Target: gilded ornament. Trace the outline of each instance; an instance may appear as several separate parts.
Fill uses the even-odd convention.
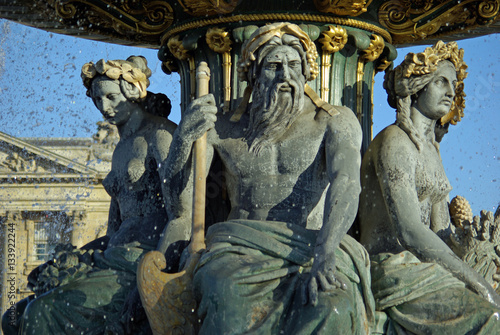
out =
[[[363,51],[363,56],[361,57],[363,61],[370,62],[371,62],[377,59],[382,53],[384,49],[385,45],[385,44],[381,36],[374,34],[372,34],[370,44],[368,48],[364,50]]]
[[[172,6],[165,1],[158,1],[139,2],[131,0],[118,1],[104,0],[96,1],[74,0],[59,0],[52,3],[55,8],[55,14],[60,18],[67,20],[71,23],[83,28],[90,27],[94,30],[104,30],[110,28],[123,35],[130,36],[139,34],[148,35],[158,35],[170,26],[174,19]],[[50,1],[45,5],[50,5]],[[84,13],[86,15],[78,15]]]
[[[419,40],[426,39],[435,34],[451,34],[457,31],[471,26],[488,24],[494,21],[498,17],[500,6],[500,0],[489,0],[485,1],[477,0],[452,1],[432,0],[409,1],[407,0],[392,0],[383,3],[378,12],[379,23],[388,29],[393,38],[393,43],[397,44],[408,43]]]
[[[209,47],[214,51],[218,53],[223,53],[231,51],[231,46],[232,42],[230,38],[229,33],[223,28],[209,28],[206,34],[206,41]]]
[[[161,38],[161,44],[165,43],[169,38],[177,34],[188,31],[192,29],[197,29],[213,25],[217,25],[230,23],[264,21],[314,21],[318,23],[333,24],[342,25],[356,28],[371,31],[380,35],[389,43],[392,43],[392,38],[390,33],[385,29],[373,24],[351,18],[342,18],[329,15],[318,15],[291,13],[264,13],[260,14],[237,14],[229,16],[219,17],[207,19],[201,19],[188,22],[167,30]]]
[[[384,71],[394,62],[390,61],[388,61],[385,57],[384,59],[380,60],[380,62],[376,69],[378,73],[379,72]]]
[[[495,18],[498,14],[499,13],[500,1],[490,0],[488,1],[482,1],[478,6],[478,15],[484,20],[488,21]]]
[[[183,40],[180,40],[178,35],[169,39],[167,43],[167,46],[169,50],[172,54],[173,56],[180,60],[185,60],[190,57],[188,50],[183,46],[182,41]]]
[[[206,41],[210,49],[217,53],[221,53],[223,60],[222,64],[223,68],[224,101],[223,110],[225,112],[229,111],[230,105],[231,81],[231,57],[230,53],[232,41],[231,41],[229,33],[222,28],[208,28],[206,35]]]
[[[455,196],[451,201],[449,205],[450,216],[452,221],[455,226],[459,227],[464,228],[464,221],[472,222],[473,216],[472,210],[468,201],[464,197],[460,196]]]
[[[199,16],[223,14],[227,14],[233,12],[235,8],[241,0],[178,0],[178,1],[187,13],[194,16]]]
[[[322,33],[322,38],[318,40],[322,45],[321,67],[322,71],[321,78],[321,85],[320,90],[321,98],[325,101],[329,101],[329,80],[331,64],[331,54],[337,52],[343,48],[347,42],[348,38],[346,29],[342,27],[330,25],[328,30]]]
[[[330,25],[328,30],[322,33],[322,38],[318,40],[322,45],[322,51],[329,54],[337,52],[343,48],[347,42],[348,38],[347,32],[345,28],[337,26]]]
[[[317,9],[321,12],[327,13],[331,13],[337,15],[356,16],[361,14],[367,11],[367,8],[373,0],[364,0],[360,1],[352,0],[314,0],[314,3]]]

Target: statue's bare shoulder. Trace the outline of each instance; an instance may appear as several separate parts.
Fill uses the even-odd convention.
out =
[[[326,129],[325,129],[327,137],[337,142],[348,144],[352,147],[358,148],[357,151],[361,147],[362,131],[359,122],[351,109],[344,106],[329,106],[332,108],[328,112],[322,109],[318,113],[316,118],[317,120],[326,124]]]
[[[416,161],[415,157],[418,156],[418,150],[405,132],[401,128],[396,125],[390,125],[382,130],[375,138],[372,144],[365,155],[373,161],[377,163],[377,166],[386,166],[384,167],[398,166],[407,171],[415,166]]]

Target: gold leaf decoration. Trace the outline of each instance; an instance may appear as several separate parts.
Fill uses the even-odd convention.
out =
[[[241,0],[178,0],[178,1],[184,9],[184,11],[191,15],[196,16],[214,15],[221,14],[228,14],[234,11],[235,8]]]
[[[364,50],[363,49],[363,53],[362,60],[363,60],[367,62],[371,62],[377,59],[382,53],[384,49],[385,45],[383,38],[381,36],[374,34],[372,34],[370,44],[368,48]]]
[[[344,48],[345,44],[347,43],[348,37],[346,29],[342,27],[330,25],[328,30],[322,33],[322,38],[318,40],[322,45],[322,51],[329,54],[337,52]]]
[[[449,206],[450,216],[452,221],[455,226],[463,228],[465,221],[472,222],[473,216],[472,210],[468,201],[464,197],[460,196],[455,196],[451,201]]]
[[[429,38],[436,34],[451,34],[469,27],[480,25],[486,25],[492,22],[498,18],[500,7],[500,0],[488,0],[484,1],[478,0],[449,1],[437,0],[421,0],[417,1],[399,0],[392,0],[383,3],[380,7],[378,13],[379,23],[388,29],[392,36],[394,44],[412,43],[412,42]]]
[[[104,75],[111,79],[116,80],[121,77],[124,80],[135,86],[139,90],[141,99],[146,97],[147,93],[147,88],[150,83],[148,78],[151,74],[146,74],[140,69],[133,66],[134,64],[127,61],[117,60],[104,61],[104,59],[101,59],[95,64],[91,62],[84,64],[81,71],[81,75],[84,85],[88,89],[90,89],[92,79],[97,75]]]
[[[169,50],[172,54],[173,56],[180,60],[185,60],[189,57],[189,53],[187,49],[183,47],[182,40],[179,39],[179,36],[175,36],[171,38],[167,41],[167,46]]]
[[[76,25],[84,30],[96,31],[105,35],[109,34],[108,30],[113,30],[119,34],[124,35],[131,39],[136,38],[141,35],[157,37],[171,25],[174,19],[173,10],[169,3],[165,1],[144,1],[140,2],[132,0],[113,1],[111,0],[87,1],[83,0],[59,0],[57,1],[47,1],[42,5],[49,9],[46,13],[49,13],[51,9],[53,14],[47,14],[56,16],[66,24]]]
[[[379,72],[384,71],[394,62],[388,60],[384,58],[385,59],[382,59],[376,69],[378,73]]]
[[[363,1],[355,0],[313,0],[316,7],[320,12],[336,14],[336,15],[355,16],[359,15],[367,11],[367,8],[373,0],[361,0]]]
[[[222,28],[209,28],[206,34],[206,41],[209,47],[214,51],[218,53],[230,52],[232,42],[230,38],[229,33]]]

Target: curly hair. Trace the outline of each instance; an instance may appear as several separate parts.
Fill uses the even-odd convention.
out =
[[[120,86],[125,83],[132,84],[139,90],[140,99],[146,98],[147,92],[146,90],[150,83],[148,78],[153,74],[147,65],[147,60],[141,56],[131,56],[124,60],[111,60],[106,62],[102,59],[95,63],[91,62],[84,64],[82,68],[81,75],[84,85],[87,89],[87,95],[91,96],[92,83],[95,78],[103,76],[113,80],[120,80]],[[127,92],[122,87],[121,86],[123,92]]]
[[[84,64],[82,68],[81,75],[84,85],[87,89],[86,95],[92,97],[92,83],[94,79],[101,77],[106,77],[112,80],[118,80],[123,95],[129,100],[136,102],[141,103],[145,110],[151,114],[167,118],[171,110],[171,100],[165,95],[160,93],[156,94],[146,90],[150,84],[149,77],[151,77],[152,72],[147,65],[147,60],[142,56],[131,56],[124,60],[111,60],[106,62],[102,59],[95,64],[91,62]],[[137,98],[130,95],[130,91],[125,87],[128,85],[133,85],[139,90],[139,97]]]
[[[433,47],[428,47],[423,52],[415,54],[409,53],[401,64],[394,69],[386,72],[383,85],[388,94],[388,101],[389,105],[397,110],[396,124],[406,132],[417,148],[421,148],[421,138],[414,126],[410,118],[411,107],[413,100],[416,96],[433,78],[439,62],[444,61],[450,61],[455,68],[457,76],[457,82],[455,86],[455,97],[449,113],[444,116],[440,121],[442,125],[449,123],[456,124],[464,116],[463,111],[465,107],[465,97],[463,80],[467,77],[467,66],[463,60],[464,50],[459,48],[456,42],[450,42],[446,44],[439,40]]]

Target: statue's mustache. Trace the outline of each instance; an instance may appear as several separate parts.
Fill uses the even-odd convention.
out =
[[[267,102],[265,107],[266,109],[273,105],[275,105],[280,94],[291,93],[292,101],[295,101],[299,86],[298,82],[292,79],[287,79],[273,85],[269,89],[267,98]]]

